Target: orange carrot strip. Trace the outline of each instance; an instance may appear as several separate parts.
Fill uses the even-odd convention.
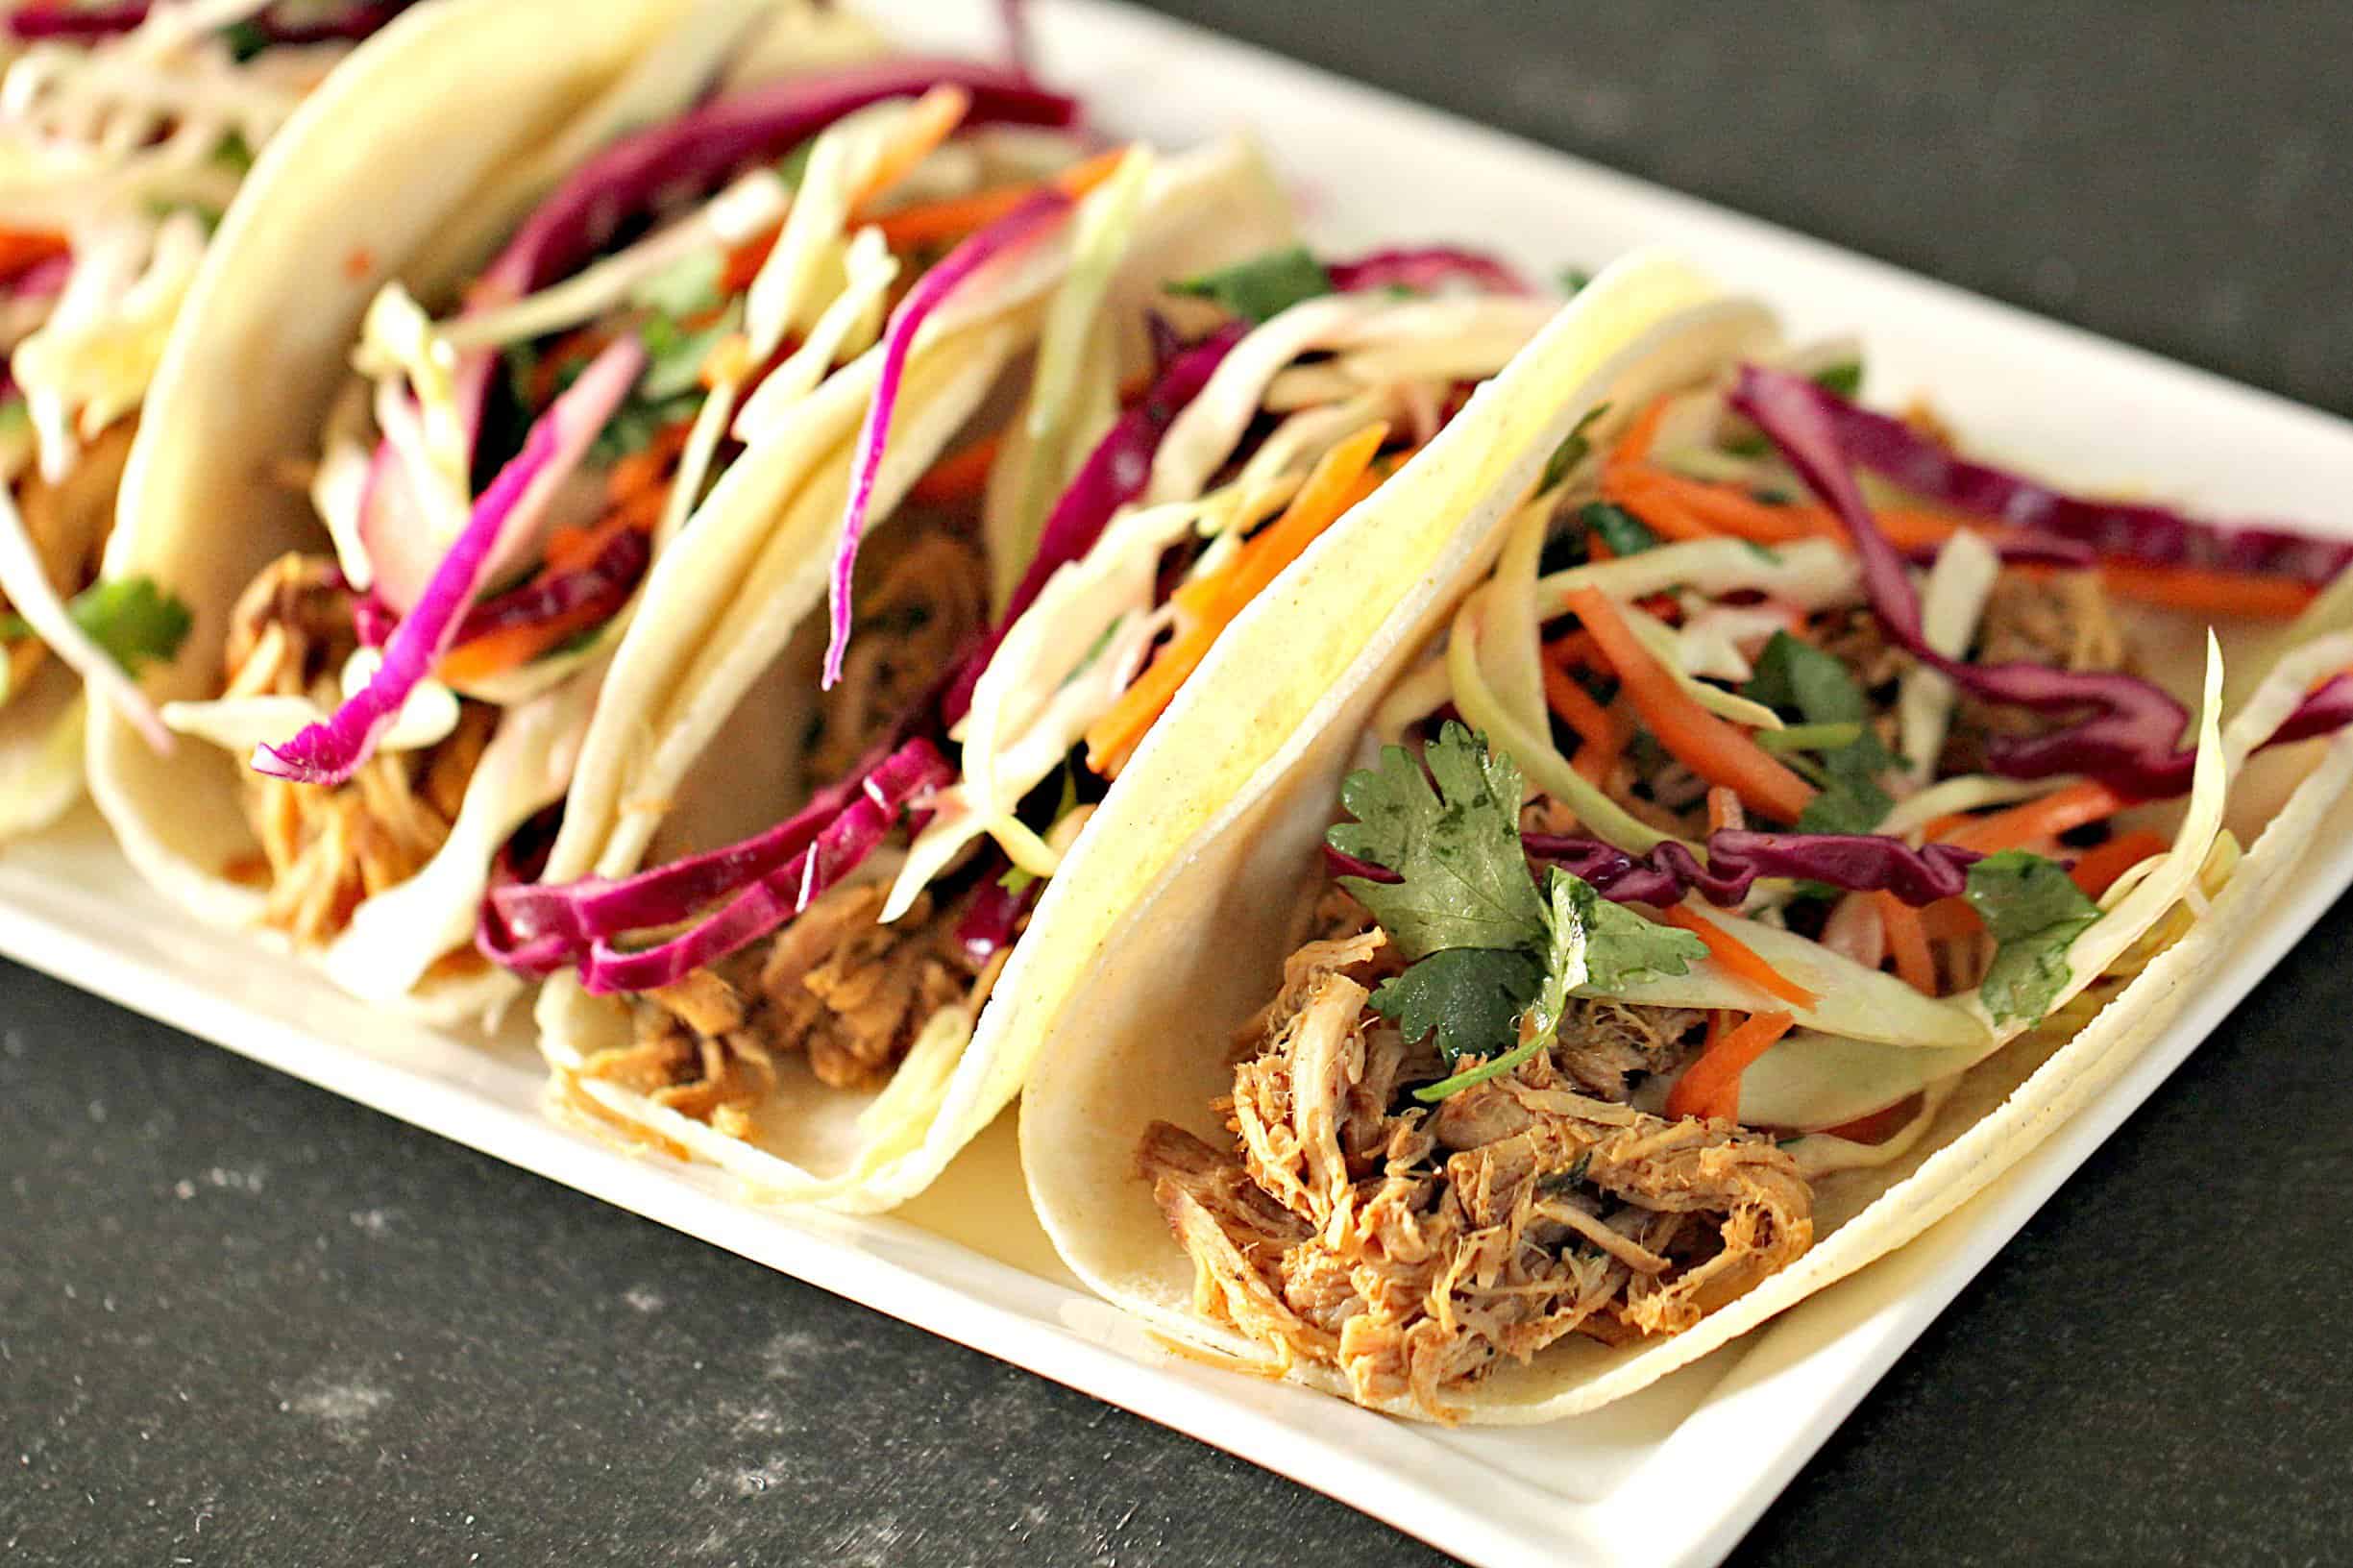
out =
[[[1373,457],[1386,435],[1386,426],[1376,423],[1325,453],[1280,517],[1249,541],[1217,574],[1214,592],[1202,596],[1202,619],[1187,632],[1162,648],[1142,674],[1087,732],[1088,767],[1103,777],[1114,777],[1143,736],[1239,610],[1363,494]]]
[[[1956,895],[1937,900],[1920,908],[1916,913],[1924,934],[1929,942],[1951,941],[1971,937],[1983,929],[1982,920],[1962,896]]]
[[[1605,473],[1602,486],[1604,500],[1634,515],[1656,534],[1672,539],[1688,541],[1714,537],[1720,530],[1689,513],[1676,498],[1653,482],[1654,471],[1636,470],[1626,473]]]
[[[2084,780],[2041,797],[1982,817],[1974,818],[1941,837],[1956,845],[1990,853],[2022,845],[2105,819],[2134,802],[2106,785],[2094,780]]]
[[[2162,836],[2145,829],[2122,834],[2080,855],[2069,873],[2087,896],[2097,899],[2128,870],[2145,859],[2166,852],[2169,846]]]
[[[479,679],[522,664],[554,647],[576,633],[608,619],[613,613],[611,605],[591,602],[544,621],[501,628],[460,644],[443,655],[435,667],[435,676],[446,683],[462,683]]]
[[[1599,784],[1605,775],[1599,771],[1605,754],[1615,752],[1612,739],[1614,727],[1605,710],[1557,664],[1549,660],[1539,662],[1548,705],[1581,739],[1581,744],[1571,765],[1589,781]]]
[[[2288,620],[2302,612],[2318,593],[2317,586],[2290,578],[2266,576],[2206,569],[2105,561],[2098,567],[2104,586],[2120,598],[2212,616],[2243,616]]]
[[[992,433],[941,459],[911,487],[908,498],[925,505],[942,506],[964,502],[982,494],[1000,451],[1002,437]]]
[[[0,280],[12,279],[44,262],[70,255],[70,245],[62,235],[51,232],[0,228]]]
[[[1921,993],[1932,996],[1937,993],[1936,972],[1920,911],[1886,891],[1874,894],[1898,976]]]
[[[949,83],[933,86],[917,101],[881,150],[871,170],[853,195],[851,224],[869,221],[863,209],[878,196],[906,176],[959,127],[970,108],[971,99],[968,90]]]
[[[1111,177],[1128,154],[1128,148],[1115,148],[1062,170],[1047,181],[997,188],[970,195],[900,208],[874,220],[888,245],[895,251],[959,238],[1007,215],[1044,185],[1051,185],[1075,201]]]
[[[1582,669],[1605,674],[1613,674],[1590,633],[1580,628],[1543,645],[1543,651],[1550,658],[1560,662],[1566,667]]]
[[[1691,932],[1706,944],[1712,959],[1728,971],[1798,1007],[1811,1009],[1818,1000],[1816,994],[1780,974],[1756,952],[1725,928],[1681,904],[1662,911],[1662,920]]]
[[[1707,820],[1711,833],[1728,829],[1740,830],[1745,824],[1745,818],[1736,794],[1721,786],[1711,786],[1706,795]]]
[[[1668,751],[1705,781],[1732,788],[1750,808],[1781,821],[1795,821],[1816,793],[1812,786],[1762,749],[1739,728],[1698,705],[1641,645],[1611,601],[1596,588],[1572,590],[1568,602],[1624,683],[1625,692],[1644,722]]]
[[[1696,1115],[1736,1122],[1741,1074],[1792,1027],[1795,1019],[1788,1012],[1756,1014],[1712,1041],[1679,1076],[1668,1094],[1665,1110],[1671,1119]]]

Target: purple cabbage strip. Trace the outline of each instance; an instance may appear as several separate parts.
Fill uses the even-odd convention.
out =
[[[1397,884],[1404,880],[1400,874],[1375,863],[1358,858],[1339,850],[1326,843],[1321,848],[1328,875],[1349,876],[1382,884]]]
[[[1117,510],[1135,500],[1148,485],[1152,462],[1170,426],[1198,395],[1228,354],[1247,333],[1248,324],[1237,320],[1170,357],[1142,400],[1122,413],[1088,457],[1060,498],[1041,531],[1038,548],[994,628],[951,685],[942,706],[945,723],[953,723],[968,711],[974,685],[1002,639],[1062,565],[1081,559],[1092,549]]]
[[[1484,292],[1525,296],[1534,292],[1517,273],[1498,258],[1460,247],[1437,247],[1382,250],[1352,260],[1329,263],[1326,269],[1336,287],[1344,293],[1397,287],[1417,293],[1433,292],[1448,282],[1459,282]]]
[[[594,604],[616,611],[627,600],[650,560],[651,541],[643,528],[620,528],[588,565],[526,584],[506,593],[476,603],[467,611],[453,638],[453,647],[514,626],[540,624]]]
[[[593,994],[643,992],[670,984],[751,943],[795,917],[862,863],[886,837],[908,802],[953,780],[953,772],[927,740],[908,742],[863,780],[857,795],[793,857],[742,889],[723,907],[682,933],[648,948],[623,952],[601,937],[595,942],[582,971],[585,988]]]
[[[956,940],[971,962],[984,965],[1001,950],[1016,943],[1020,919],[1043,884],[1033,878],[1017,890],[1005,888],[1002,874],[1009,864],[993,865],[956,928]]]
[[[2353,562],[2353,542],[2324,539],[2269,526],[2211,526],[2159,505],[2071,497],[2017,475],[1951,453],[1897,418],[1859,406],[1817,385],[1812,400],[1825,415],[1847,460],[1877,474],[1905,490],[1956,510],[2003,522],[2079,545],[2099,555],[2159,566],[2185,566],[2284,577],[2323,586]]]
[[[1669,906],[1694,889],[1714,905],[1732,907],[1744,900],[1757,876],[1808,879],[1854,892],[1885,891],[1917,907],[1963,893],[1967,868],[1982,857],[1977,851],[1941,843],[1916,847],[1885,835],[1769,832],[1722,829],[1708,837],[1705,866],[1681,842],[1667,840],[1641,858],[1596,840],[1571,836],[1530,834],[1523,841],[1532,860],[1561,866],[1614,901]]]
[[[554,487],[614,411],[644,366],[646,354],[635,338],[626,336],[612,343],[531,428],[522,450],[487,486],[418,603],[399,624],[384,646],[382,663],[362,690],[344,702],[329,720],[306,726],[283,745],[258,747],[251,764],[258,772],[301,782],[332,785],[343,783],[365,762],[407,698],[450,646],[503,539],[544,508]]]
[[[907,358],[921,324],[967,280],[994,258],[1036,240],[1065,218],[1075,205],[1066,193],[1049,186],[1034,193],[1009,213],[966,238],[937,264],[923,273],[894,311],[884,332],[879,375],[856,442],[853,477],[829,585],[829,637],[821,685],[828,691],[840,680],[851,627],[852,579],[867,515],[885,451]]]
[[[353,605],[354,627],[359,646],[372,649],[384,647],[397,627],[401,618],[383,600],[372,592],[355,597]]]
[[[1059,128],[1070,124],[1077,112],[1076,100],[1037,87],[1020,72],[961,61],[899,58],[770,84],[711,101],[661,125],[616,141],[584,163],[533,212],[485,274],[482,282],[519,296],[544,285],[610,242],[625,223],[679,190],[709,189],[747,159],[781,154],[859,109],[889,98],[919,96],[936,86],[960,86],[971,95],[965,124],[1007,123]]]
[[[61,4],[34,5],[12,12],[0,24],[10,36],[22,39],[64,38],[93,40],[133,31],[146,20],[152,8],[145,0],[128,0],[122,4],[86,8]],[[405,8],[408,0],[389,0],[385,3],[357,6],[341,14],[301,23],[277,23],[266,10],[250,20],[261,37],[270,44],[298,44],[361,38],[382,27]]]

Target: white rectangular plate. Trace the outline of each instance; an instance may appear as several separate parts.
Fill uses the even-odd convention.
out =
[[[718,1177],[608,1147],[542,1117],[538,1061],[521,1037],[486,1041],[393,1022],[229,934],[196,929],[139,887],[89,811],[0,858],[0,952],[363,1103],[1221,1446],[1478,1563],[1688,1564],[1719,1559],[1886,1368],[2029,1214],[2168,1074],[2353,880],[2353,824],[2341,808],[2296,884],[2169,1029],[2088,1110],[1974,1201],[1909,1247],[1649,1392],[1587,1418],[1541,1429],[1451,1433],[1389,1422],[1324,1398],[1178,1360],[1073,1285],[1033,1224],[1018,1234],[958,1212],[955,1192],[1015,1190],[1020,1182],[1009,1119],[991,1130],[926,1198],[885,1219],[780,1214],[738,1205]],[[2268,513],[2341,527],[2353,482],[2353,426],[1970,296],[1170,22],[1089,0],[1052,0],[1035,17],[1047,76],[1083,91],[1118,129],[1174,146],[1247,123],[1300,183],[1319,241],[1331,249],[1444,237],[1492,245],[1540,277],[1568,262],[1591,266],[1637,244],[1667,243],[1773,302],[1800,334],[1860,333],[1879,398],[1927,389],[1974,441],[2079,482],[2128,482],[2223,513]],[[990,6],[891,0],[870,7],[911,45],[991,51]]]

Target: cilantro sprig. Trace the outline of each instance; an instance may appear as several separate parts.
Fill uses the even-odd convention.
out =
[[[1231,265],[1165,285],[1167,292],[1209,300],[1233,314],[1259,325],[1306,300],[1333,293],[1336,287],[1329,273],[1303,245],[1262,254]]]
[[[1402,747],[1385,747],[1376,768],[1352,773],[1342,785],[1342,802],[1356,821],[1336,824],[1326,836],[1335,850],[1396,873],[1395,883],[1343,877],[1409,963],[1375,992],[1371,1005],[1414,1041],[1434,1035],[1443,1060],[1484,1056],[1484,1065],[1415,1091],[1427,1103],[1509,1069],[1550,1041],[1564,1016],[1569,992],[1582,986],[1610,991],[1661,975],[1682,973],[1706,951],[1691,934],[1646,920],[1558,868],[1551,869],[1540,893],[1517,830],[1523,775],[1513,761],[1459,723],[1449,722],[1417,761]]]
[[[135,576],[98,581],[69,600],[67,609],[78,626],[128,673],[135,674],[147,664],[174,658],[191,626],[191,613],[180,600],[161,591],[151,577]],[[0,613],[0,644],[37,636],[20,615]]]
[[[1742,695],[1770,706],[1812,733],[1819,748],[1803,747],[1786,730],[1777,751],[1815,749],[1819,762],[1812,766],[1822,791],[1799,818],[1801,831],[1819,833],[1868,833],[1875,830],[1894,803],[1876,780],[1896,760],[1871,727],[1869,702],[1855,677],[1837,658],[1783,631],[1776,633],[1761,652]]]
[[[2008,850],[1985,857],[1970,867],[1964,895],[1997,940],[1998,947],[1978,992],[1997,1021],[2038,1020],[2047,1014],[2072,975],[2066,954],[2078,936],[2101,917],[2098,907],[2055,862],[2023,850]]]

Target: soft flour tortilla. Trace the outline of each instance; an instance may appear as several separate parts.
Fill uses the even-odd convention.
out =
[[[870,358],[841,370],[803,409],[789,445],[825,453],[753,540],[730,538],[748,511],[732,506],[687,533],[657,566],[641,617],[622,645],[590,732],[545,877],[554,882],[591,873],[611,877],[758,832],[797,805],[798,756],[816,694],[824,591],[849,478],[850,443],[873,380]],[[765,1201],[819,1202],[852,1211],[888,1209],[921,1190],[1017,1090],[1025,1057],[1009,1059],[1007,1006],[1029,952],[1056,923],[1049,894],[978,1018],[947,1009],[879,1095],[831,1090],[788,1059],[748,1139],[731,1138],[612,1083],[576,1074],[589,1057],[632,1038],[628,999],[593,997],[568,973],[548,980],[536,1007],[543,1047],[561,1083],[601,1115],[735,1172]],[[1263,253],[1293,239],[1289,208],[1254,147],[1238,138],[1159,160],[1107,310],[1111,322],[1140,320],[1142,301],[1162,282]],[[888,515],[1018,349],[1028,346],[1048,292],[1042,286],[1021,310],[959,333],[960,352],[929,362],[932,391],[902,406],[874,497],[878,529],[900,526]],[[1058,278],[1064,257],[1061,239],[1041,247],[1031,271],[1041,285]],[[721,487],[760,484],[758,454],[731,468]],[[1076,849],[1053,884],[1091,875]]]
[[[1346,1385],[1331,1368],[1278,1364],[1266,1348],[1211,1322],[1193,1311],[1194,1265],[1172,1239],[1135,1162],[1146,1126],[1158,1119],[1188,1127],[1222,1148],[1229,1137],[1210,1102],[1232,1091],[1230,1036],[1276,989],[1304,892],[1322,875],[1317,849],[1376,703],[1493,564],[1507,520],[1559,437],[1603,401],[1619,413],[1720,368],[1742,349],[1719,305],[1667,323],[1635,352],[1639,363],[1601,369],[1582,325],[1566,316],[1482,395],[1531,405],[1517,445],[1488,461],[1483,500],[1447,508],[1461,532],[1386,616],[1366,615],[1361,560],[1335,550],[1230,637],[1150,742],[1171,759],[1216,745],[1268,668],[1314,625],[1341,626],[1303,679],[1324,695],[1295,733],[1231,766],[1249,775],[1209,790],[1177,779],[1156,797],[1137,793],[1089,831],[1131,840],[1177,824],[1186,841],[1123,913],[1095,925],[1092,948],[1066,955],[1074,980],[1060,995],[1022,1103],[1021,1145],[1033,1204],[1066,1262],[1095,1289],[1171,1335],[1337,1393]],[[2006,1170],[2112,1078],[2176,1016],[2199,968],[2228,955],[2234,913],[2259,911],[2353,776],[2353,740],[2284,747],[2243,770],[2234,789],[2228,825],[2252,846],[2212,911],[2065,1043],[2029,1034],[1968,1074],[1899,1160],[1817,1179],[1816,1244],[1797,1263],[1683,1334],[1617,1349],[1573,1336],[1523,1365],[1511,1363],[1448,1400],[1471,1422],[1519,1425],[1574,1415],[1636,1391],[1918,1235]],[[2197,652],[2204,639],[2149,625],[2147,648],[2167,654],[2152,674],[2197,702]],[[2251,626],[2234,640],[2250,665],[2266,665],[2278,637]],[[2201,858],[2214,825],[2210,814],[2184,828],[2185,853]],[[1401,1399],[1391,1412],[1425,1419],[1430,1413]]]
[[[873,54],[880,46],[864,26],[768,0],[587,0],[552,28],[544,8],[516,0],[440,0],[415,9],[364,45],[271,142],[215,239],[148,400],[107,559],[110,576],[146,574],[179,596],[195,625],[177,660],[143,683],[156,700],[214,695],[228,616],[238,594],[267,563],[290,550],[323,551],[327,534],[279,465],[315,457],[321,419],[349,370],[364,311],[385,281],[398,277],[423,299],[443,301],[560,179],[615,135],[681,112],[716,77],[731,87]],[[184,736],[169,756],[159,756],[112,714],[92,714],[87,757],[92,792],[134,863],[156,887],[208,922],[257,929],[265,894],[227,878],[223,869],[256,848],[237,797],[246,759]],[[459,835],[426,873],[361,905],[345,938],[313,958],[373,999],[399,1003],[434,1020],[457,1021],[515,995],[521,988],[498,970],[429,977],[404,992],[405,974],[371,987],[369,944],[386,922],[401,919],[400,895],[437,868],[466,877],[487,866],[478,833]],[[702,517],[740,550],[825,453],[823,443],[765,448],[750,474],[729,471],[728,500],[706,502]],[[535,710],[526,728],[565,733],[513,766],[546,769],[551,799],[569,772],[574,741],[600,672],[592,665]],[[924,405],[977,334],[1003,336],[1001,321],[968,320],[919,348],[909,370],[912,425],[948,428],[961,420]],[[855,424],[855,393],[810,399],[838,428]],[[682,643],[697,628],[674,624],[660,629]]]

